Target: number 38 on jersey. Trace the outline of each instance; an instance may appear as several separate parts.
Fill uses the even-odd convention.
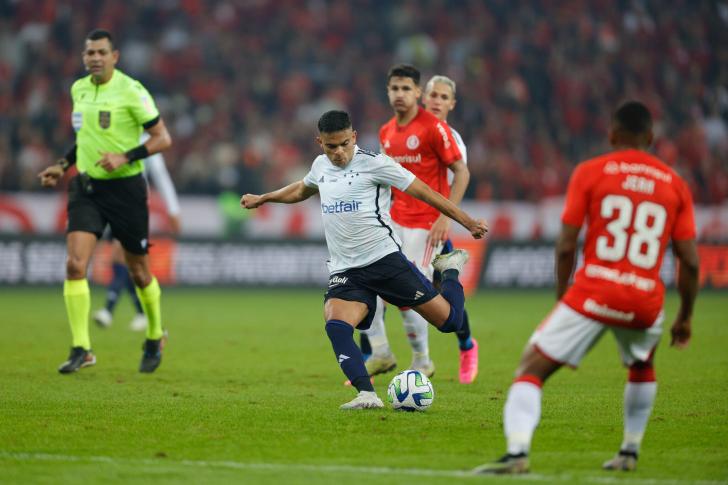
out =
[[[667,211],[662,205],[649,201],[644,201],[634,204],[631,199],[625,196],[612,194],[605,196],[601,203],[600,214],[602,218],[612,221],[606,225],[607,234],[599,236],[596,241],[596,255],[600,260],[614,262],[619,261],[626,257],[630,263],[639,268],[650,269],[654,267],[659,259],[661,244],[667,217]]]

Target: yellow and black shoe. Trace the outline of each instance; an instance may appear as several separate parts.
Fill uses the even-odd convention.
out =
[[[90,349],[86,350],[79,346],[80,347],[72,347],[68,359],[59,366],[58,371],[63,374],[73,373],[84,367],[95,365],[96,361],[95,356]]]
[[[139,372],[144,373],[152,373],[157,369],[161,362],[162,358],[162,350],[166,341],[166,337],[164,336],[158,340],[146,339],[142,347],[143,354],[139,369]]]

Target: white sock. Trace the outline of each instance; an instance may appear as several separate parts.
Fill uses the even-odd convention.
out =
[[[529,382],[515,382],[510,388],[504,410],[504,430],[507,442],[507,450],[509,454],[529,453],[533,433],[540,420],[542,391],[540,387]]]
[[[410,309],[401,311],[404,327],[411,347],[413,351],[414,361],[425,363],[430,361],[429,353],[428,332],[429,323],[422,316],[413,310]]]
[[[624,398],[624,436],[621,450],[638,453],[649,417],[651,413],[656,396],[657,386],[657,382],[629,382],[625,385]]]
[[[378,357],[382,357],[390,354],[391,352],[384,324],[384,310],[385,306],[384,302],[381,298],[377,297],[377,305],[375,315],[369,329],[363,332],[368,336],[372,351],[372,356]]]

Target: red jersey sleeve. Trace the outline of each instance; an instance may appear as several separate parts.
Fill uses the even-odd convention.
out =
[[[696,237],[696,228],[694,216],[694,208],[691,194],[686,183],[681,182],[679,186],[680,206],[677,213],[671,237],[672,239],[677,241],[695,239]]]
[[[441,162],[448,166],[457,161],[462,159],[462,155],[449,128],[445,123],[439,121],[431,128],[429,133],[430,137],[430,144]]]
[[[581,227],[588,210],[588,199],[587,195],[588,189],[588,177],[586,165],[582,164],[577,166],[573,172],[568,185],[565,204],[561,219],[563,223],[577,227]]]

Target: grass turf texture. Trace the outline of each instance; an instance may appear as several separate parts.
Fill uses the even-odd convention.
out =
[[[480,375],[472,386],[458,384],[456,337],[431,330],[431,352],[438,369],[433,379],[436,396],[433,406],[426,413],[398,413],[389,409],[346,413],[337,407],[355,395],[346,387],[323,328],[321,292],[167,289],[163,294],[163,312],[171,337],[160,369],[151,376],[137,373],[143,335],[127,330],[131,314],[128,299],[121,299],[113,327],[105,331],[92,325],[91,338],[99,363],[74,375],[60,376],[55,369],[67,355],[70,340],[60,289],[2,289],[0,296],[0,483],[130,482],[353,483],[459,483],[497,480],[460,473],[503,454],[504,445],[501,428],[503,403],[519,354],[533,328],[553,306],[550,292],[483,292],[467,300],[474,334],[480,344]],[[681,352],[668,347],[668,331],[656,356],[659,391],[636,474],[608,473],[598,467],[616,452],[621,440],[623,385],[626,379],[612,337],[606,335],[576,372],[564,368],[545,386],[542,421],[534,439],[531,464],[533,475],[519,482],[630,483],[714,483],[728,479],[728,357],[727,294],[705,293],[699,297],[690,349]],[[410,352],[396,311],[388,311],[387,328],[401,370],[410,363]],[[375,388],[384,399],[391,374],[376,379]],[[678,302],[673,292],[667,302],[668,328]],[[92,309],[100,306],[103,290],[94,287]]]

